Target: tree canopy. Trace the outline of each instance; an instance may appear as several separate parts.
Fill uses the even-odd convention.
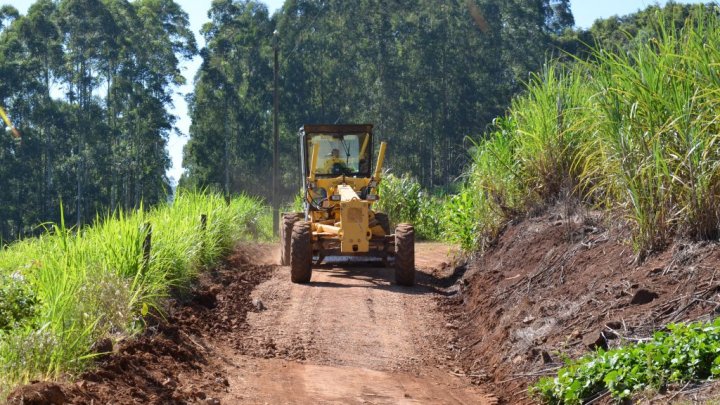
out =
[[[195,38],[189,27],[187,14],[173,0],[60,0],[37,0],[23,17],[11,5],[0,9],[2,28],[0,35],[0,71],[4,80],[0,84],[0,102],[10,113],[22,136],[22,143],[15,143],[10,136],[3,136],[0,142],[0,233],[5,240],[31,232],[37,224],[51,220],[58,221],[61,201],[67,222],[81,224],[92,221],[96,214],[122,208],[138,207],[142,202],[151,205],[167,198],[169,186],[165,173],[170,163],[165,148],[175,118],[170,112],[172,86],[185,82],[179,70],[179,61],[197,54]]]
[[[588,30],[574,29],[569,0],[402,0],[390,1],[288,0],[272,16],[265,5],[255,0],[213,0],[202,33],[206,45],[199,51],[185,11],[173,0],[37,0],[23,16],[12,6],[0,6],[0,101],[22,134],[22,144],[6,133],[0,140],[0,236],[4,241],[35,232],[37,224],[60,220],[61,201],[67,223],[81,225],[93,221],[99,214],[165,202],[172,191],[166,173],[170,161],[165,147],[176,123],[171,99],[177,85],[185,83],[178,64],[199,54],[202,60],[189,100],[190,138],[184,150],[183,186],[216,188],[227,195],[242,192],[268,197],[272,152],[273,55],[277,46],[280,64],[280,185],[284,200],[290,200],[300,186],[297,129],[305,123],[375,123],[376,140],[389,142],[388,166],[397,174],[411,173],[426,188],[449,188],[463,172],[472,143],[466,139],[483,135],[496,117],[504,115],[513,97],[523,90],[529,78],[553,57],[587,57],[586,44],[600,43],[605,48],[623,52],[653,39],[660,14],[673,17],[679,30],[693,6],[668,3],[665,7],[653,6],[635,14],[599,20]]]
[[[214,1],[209,13],[211,21],[202,29],[207,45],[201,52],[203,62],[197,76],[191,104],[191,138],[183,153],[187,171],[180,184],[210,185],[228,192],[246,191],[269,196],[267,167],[271,156],[271,135],[273,31],[277,30],[280,61],[280,113],[283,192],[291,196],[299,184],[296,131],[304,123],[374,123],[378,139],[389,141],[389,162],[394,171],[414,173],[426,187],[449,185],[460,173],[467,160],[465,137],[482,133],[493,118],[503,113],[513,95],[520,91],[530,72],[537,70],[552,53],[557,35],[574,24],[568,1],[532,0],[477,0],[443,2],[362,0],[355,2],[323,0],[290,0],[272,17],[260,1]]]

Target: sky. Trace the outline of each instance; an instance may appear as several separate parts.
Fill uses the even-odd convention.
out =
[[[184,96],[192,91],[192,83],[195,73],[200,65],[200,57],[196,57],[191,61],[183,63],[181,68],[189,84],[177,88],[173,100],[174,105],[172,111],[178,118],[176,124],[179,134],[174,133],[170,136],[168,144],[168,151],[172,161],[172,166],[168,171],[168,176],[174,181],[178,181],[182,173],[182,149],[188,139],[188,133],[190,122]],[[572,10],[577,27],[589,28],[596,19],[617,15],[626,15],[655,4],[663,5],[667,1],[643,0],[570,0]],[[188,13],[191,26],[196,36],[200,48],[205,45],[199,31],[203,24],[208,21],[207,14],[211,1],[207,0],[175,0]],[[24,15],[28,8],[36,0],[13,0],[9,3],[15,7]],[[264,1],[272,15],[283,4],[284,0],[268,0]],[[699,3],[708,1],[676,1],[680,3]],[[0,0],[1,4],[8,1]]]

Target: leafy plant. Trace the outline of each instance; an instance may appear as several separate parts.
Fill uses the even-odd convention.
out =
[[[386,174],[379,185],[380,200],[375,205],[375,209],[388,214],[392,226],[405,222],[413,224],[419,239],[432,240],[437,240],[441,237],[443,225],[442,223],[445,198],[432,195],[421,187],[420,183],[410,176],[406,174],[400,177],[390,174]]]
[[[30,286],[21,274],[17,272],[9,275],[0,274],[0,331],[14,329],[20,327],[26,322],[34,316],[36,310],[37,298]]]
[[[558,371],[557,377],[545,377],[531,388],[531,392],[546,403],[557,404],[578,404],[585,403],[600,395],[606,390],[615,398],[620,399],[630,398],[634,393],[649,388],[658,389],[668,384],[703,380],[720,376],[720,317],[712,322],[668,325],[667,332],[656,332],[649,341],[607,351],[601,351],[569,363]]]

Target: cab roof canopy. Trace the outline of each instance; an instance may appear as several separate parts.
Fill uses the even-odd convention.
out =
[[[326,133],[330,134],[347,133],[368,133],[372,132],[373,124],[344,124],[340,125],[324,124],[306,124],[301,127],[301,132],[306,133]]]

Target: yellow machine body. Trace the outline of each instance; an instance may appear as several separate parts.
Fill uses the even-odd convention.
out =
[[[299,132],[303,187],[302,192],[304,212],[291,212],[283,214],[280,226],[280,263],[289,266],[291,281],[295,283],[307,283],[311,281],[313,267],[321,264],[327,256],[368,256],[381,259],[386,267],[393,266],[395,271],[395,284],[411,287],[415,281],[414,228],[408,223],[397,224],[394,232],[390,232],[390,223],[387,214],[374,211],[373,206],[379,199],[378,192],[386,148],[385,142],[380,143],[374,171],[372,166],[373,156],[372,124],[357,125],[304,125]]]
[[[373,203],[378,200],[377,189],[380,179],[386,147],[385,142],[381,143],[375,172],[371,172],[369,161],[372,148],[371,125],[337,126],[333,125],[313,126],[306,125],[301,132],[304,152],[307,161],[303,161],[306,176],[305,181],[305,200],[307,220],[311,222],[313,238],[314,252],[317,256],[332,255],[358,255],[378,253],[384,257],[389,234],[375,218],[375,213],[372,208]],[[343,166],[336,171],[330,171],[334,161]],[[335,151],[341,150],[345,156],[337,157]]]

